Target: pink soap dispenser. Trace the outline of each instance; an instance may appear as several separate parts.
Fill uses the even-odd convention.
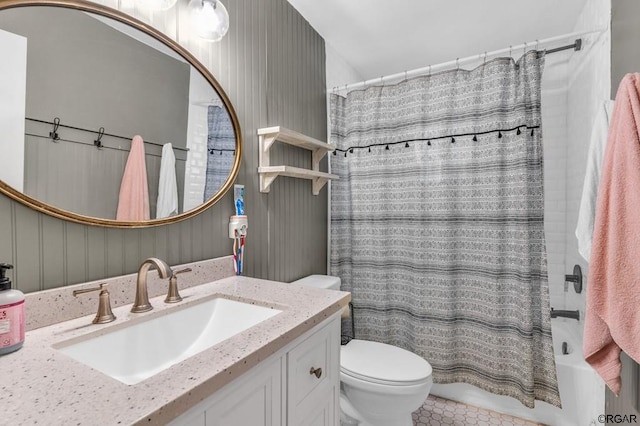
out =
[[[11,289],[11,281],[5,275],[5,271],[14,267],[4,263],[0,263],[0,356],[20,349],[23,345],[25,337],[24,295],[21,291]]]

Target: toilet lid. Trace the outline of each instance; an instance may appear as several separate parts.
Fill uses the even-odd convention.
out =
[[[346,374],[367,381],[386,384],[399,385],[408,385],[415,384],[425,381],[432,373],[432,367],[426,360],[411,352],[401,348],[382,343],[353,339],[347,345],[341,346],[341,371]]]

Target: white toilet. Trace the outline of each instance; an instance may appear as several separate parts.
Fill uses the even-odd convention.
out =
[[[341,346],[340,367],[341,393],[340,397],[341,421],[342,426],[352,425],[369,426],[413,426],[411,413],[420,407],[426,399],[432,386],[432,369],[430,364],[418,355],[398,347],[376,342],[353,339],[347,345]],[[340,278],[322,275],[312,275],[293,282],[297,284],[335,290],[340,290]]]

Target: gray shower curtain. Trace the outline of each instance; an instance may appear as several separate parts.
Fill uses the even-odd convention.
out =
[[[235,153],[235,134],[231,118],[226,108],[216,105],[210,105],[208,108],[208,116],[207,159],[205,187],[203,197],[203,202],[205,202],[218,192],[228,177],[233,165]]]
[[[331,141],[339,148],[331,158],[332,171],[341,177],[332,183],[331,254],[331,273],[342,277],[343,289],[352,292],[356,337],[400,346],[419,354],[431,363],[435,383],[465,382],[496,394],[514,397],[530,408],[536,399],[560,406],[552,344],[543,215],[543,184],[541,114],[541,79],[545,55],[531,50],[516,63],[510,58],[498,58],[472,70],[455,70],[417,78],[391,86],[375,87],[331,97]]]

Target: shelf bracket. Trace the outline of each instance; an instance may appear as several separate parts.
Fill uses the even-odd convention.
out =
[[[275,136],[268,136],[264,135],[266,136],[261,136],[263,139],[263,152],[266,153],[269,151],[272,146],[277,140],[277,135]]]
[[[314,178],[312,181],[312,191],[313,195],[319,195],[319,194],[321,190],[327,182],[329,180],[326,178]]]
[[[271,185],[279,175],[279,173],[261,173],[260,176],[260,192],[264,193],[268,193],[270,191],[270,187]]]

